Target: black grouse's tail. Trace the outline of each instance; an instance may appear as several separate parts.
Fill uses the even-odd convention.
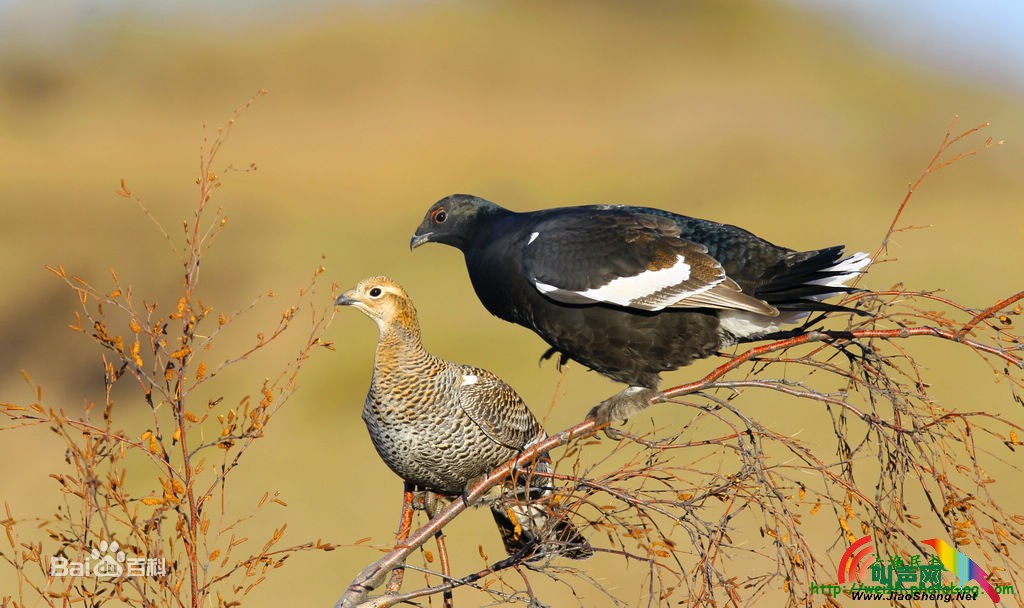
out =
[[[827,298],[861,290],[845,285],[862,273],[872,260],[867,253],[858,252],[844,257],[844,246],[835,246],[819,250],[806,252],[795,252],[786,257],[771,271],[765,274],[770,278],[755,289],[754,295],[777,307],[784,315],[788,312],[848,312],[861,315],[869,315],[861,310],[824,302]]]

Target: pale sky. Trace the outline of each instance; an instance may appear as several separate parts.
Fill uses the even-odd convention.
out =
[[[794,7],[821,14],[846,27],[867,42],[890,52],[896,52],[934,71],[960,79],[973,79],[1024,94],[1024,0],[781,0]],[[76,31],[113,15],[125,13],[157,20],[169,18],[189,19],[198,14],[209,16],[211,12],[231,15],[230,21],[239,23],[266,18],[279,19],[282,12],[296,17],[339,4],[327,0],[0,0],[0,38],[28,40],[32,45],[60,47]],[[431,0],[347,0],[351,4],[393,6],[397,4],[429,3]]]
[[[900,0],[896,1],[852,0],[786,0],[790,5],[826,15],[835,22],[842,24],[866,41],[908,57],[920,64],[940,72],[948,72],[1024,93],[1024,0]]]

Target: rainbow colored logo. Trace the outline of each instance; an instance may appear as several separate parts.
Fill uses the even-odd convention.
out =
[[[971,559],[956,550],[942,539],[928,539],[921,542],[934,548],[938,558],[945,569],[958,577],[960,586],[971,580],[975,580],[982,589],[994,603],[999,603],[999,595],[987,579],[987,573]]]
[[[853,543],[844,553],[840,560],[838,567],[838,583],[844,583],[848,580],[855,582],[867,580],[867,572],[875,559],[864,559],[870,555],[873,555],[874,551],[870,535],[866,535]]]
[[[989,575],[975,562],[941,539],[928,539],[920,542],[933,548],[936,552],[936,558],[943,568],[957,577],[962,588],[969,581],[974,580],[994,603],[998,603],[1000,595],[987,579]],[[865,582],[876,580],[871,572],[872,566],[876,561],[871,535],[865,535],[851,544],[842,555],[838,565],[838,580],[840,584],[848,582]]]

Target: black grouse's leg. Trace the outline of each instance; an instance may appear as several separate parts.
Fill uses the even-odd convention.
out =
[[[631,386],[605,400],[590,410],[587,417],[595,420],[598,425],[619,423],[624,422],[629,418],[652,405],[652,400],[660,394],[656,389],[636,386]]]

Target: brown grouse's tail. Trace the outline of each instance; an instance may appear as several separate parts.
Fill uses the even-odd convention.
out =
[[[574,525],[567,518],[567,514],[551,512],[545,505],[536,503],[524,503],[502,499],[491,504],[491,511],[500,533],[506,550],[509,555],[516,555],[524,551],[529,554],[528,560],[536,560],[552,554],[573,559],[585,559],[593,556],[593,548]]]
[[[550,456],[546,453],[539,456],[532,466],[531,471],[521,472],[506,484],[500,498],[491,503],[491,511],[508,554],[515,555],[523,551],[530,553],[529,560],[540,559],[548,555],[557,555],[574,559],[585,559],[593,556],[593,549],[577,528],[569,521],[567,512],[559,507],[548,475],[554,471]],[[533,471],[542,475],[532,475]]]

